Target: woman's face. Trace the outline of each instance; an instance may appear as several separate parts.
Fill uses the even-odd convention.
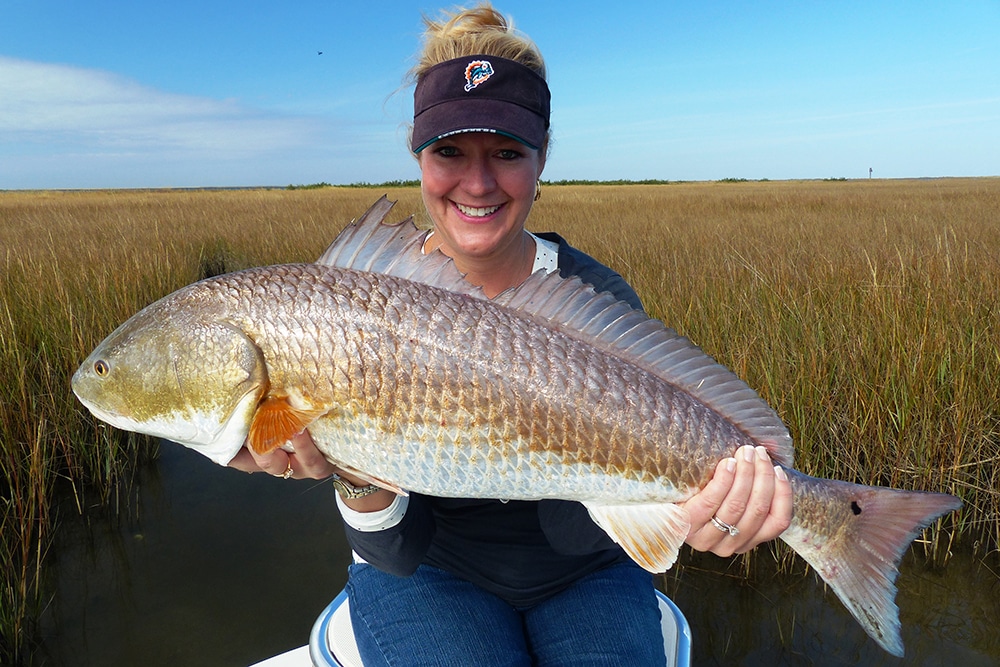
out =
[[[525,222],[534,199],[536,184],[544,165],[544,159],[540,151],[534,150],[515,140],[493,133],[474,132],[458,134],[439,140],[419,153],[423,202],[433,221],[443,252],[454,258],[461,268],[463,259],[481,261],[496,257],[503,258],[514,243],[521,243]]]

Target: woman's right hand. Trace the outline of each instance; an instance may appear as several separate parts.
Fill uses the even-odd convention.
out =
[[[264,472],[279,477],[301,479],[324,479],[339,471],[337,467],[328,461],[315,445],[308,431],[304,431],[292,437],[291,444],[294,451],[278,448],[268,454],[258,454],[245,445],[230,462],[229,466],[249,473]]]
[[[354,487],[359,488],[369,486],[369,482],[343,470],[328,461],[316,446],[309,432],[306,430],[294,436],[290,441],[293,451],[280,448],[268,454],[257,454],[247,447],[242,448],[229,465],[248,472],[264,471],[279,477],[298,478],[325,479],[335,474]],[[397,494],[385,489],[358,498],[342,499],[349,508],[359,512],[372,512],[387,509]]]

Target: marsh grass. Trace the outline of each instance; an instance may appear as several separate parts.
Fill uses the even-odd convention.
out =
[[[924,181],[773,182],[606,186],[545,186],[529,227],[556,231],[620,271],[642,296],[649,312],[684,333],[758,389],[787,422],[796,441],[796,467],[809,474],[906,488],[951,491],[966,500],[964,511],[937,524],[921,543],[931,560],[943,562],[956,535],[966,537],[985,556],[1000,543],[1000,417],[1000,350],[997,318],[1000,233],[1000,179],[945,179]],[[70,492],[78,506],[115,505],[136,459],[151,450],[145,440],[102,427],[73,399],[69,376],[100,340],[142,306],[194,280],[255,265],[313,260],[346,222],[360,215],[380,193],[368,188],[232,191],[140,191],[0,193],[0,512],[0,663],[23,661],[37,611],[45,600],[43,560],[55,522],[53,496]],[[422,208],[417,188],[390,188],[389,197],[400,200],[391,216],[397,219]]]

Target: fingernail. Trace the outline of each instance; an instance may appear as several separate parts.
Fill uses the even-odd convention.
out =
[[[754,446],[749,446],[744,447],[744,457],[745,461],[750,462],[754,462],[755,450]]]
[[[737,463],[735,458],[729,458],[725,460],[726,470],[731,473],[735,472]]]
[[[774,467],[776,478],[783,482],[788,481],[787,475],[781,466],[776,466]]]
[[[769,461],[770,459],[767,449],[763,446],[759,446],[755,449],[760,460],[765,461]]]

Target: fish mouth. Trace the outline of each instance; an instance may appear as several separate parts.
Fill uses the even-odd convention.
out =
[[[467,217],[474,218],[485,218],[491,216],[503,207],[503,204],[478,207],[465,205],[457,202],[453,202],[458,211]]]

